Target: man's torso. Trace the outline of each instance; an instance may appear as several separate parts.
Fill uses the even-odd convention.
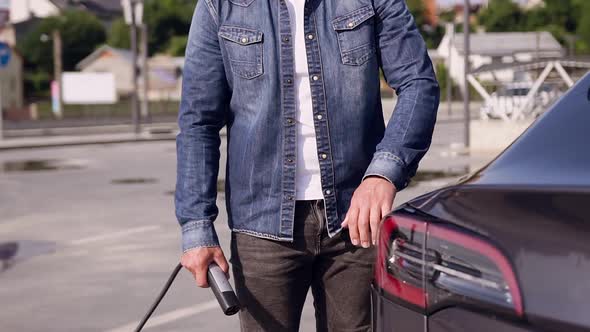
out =
[[[228,206],[230,211],[230,224],[234,230],[279,239],[290,239],[296,195],[297,150],[297,68],[295,64],[294,33],[291,28],[289,12],[285,2],[278,0],[221,0],[211,4],[218,9],[219,40],[229,86],[232,93],[228,121]],[[371,1],[316,0],[307,2],[304,11],[303,26],[309,77],[313,123],[316,138],[322,190],[325,200],[329,231],[332,235],[339,230],[353,192],[360,182],[383,135],[384,125],[380,99],[379,70],[376,48],[375,29],[375,12]],[[274,222],[279,217],[280,223]]]

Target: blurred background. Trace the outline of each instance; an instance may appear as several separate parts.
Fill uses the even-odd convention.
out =
[[[130,331],[144,313],[180,256],[180,240],[173,207],[176,154],[175,146],[176,124],[187,36],[196,0],[0,0],[0,331]],[[453,181],[488,163],[590,69],[590,0],[406,0],[427,43],[441,86],[442,99],[433,144],[411,186],[397,196],[396,205]],[[187,273],[182,273],[146,331],[235,331],[239,325],[236,317],[224,318],[209,290],[196,289]],[[221,212],[216,224],[224,249],[229,241],[224,193],[220,190],[218,200]],[[395,92],[382,83],[384,113],[389,119],[396,101]],[[311,299],[307,300],[302,325],[303,332],[315,329]],[[223,130],[222,159],[218,188],[224,187],[225,134]]]

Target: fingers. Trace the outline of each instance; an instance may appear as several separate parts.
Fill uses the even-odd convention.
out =
[[[196,255],[188,254],[190,253],[185,253],[182,258],[181,263],[186,269],[190,271],[194,278],[198,287],[204,288],[208,288],[207,275],[207,268],[208,264],[203,263],[198,259]]]
[[[360,209],[357,226],[362,248],[370,248],[370,241],[371,237],[370,230],[370,209],[367,207],[365,207]]]
[[[347,225],[349,229],[349,233],[351,240],[352,244],[356,246],[359,245],[359,234],[357,225],[359,210],[355,207],[351,207],[351,208],[348,212],[346,219],[347,221]]]
[[[209,287],[207,279],[208,266],[214,261],[228,276],[229,266],[223,252],[220,247],[204,247],[193,249],[184,253],[181,259],[181,264],[193,274],[197,286],[204,288]]]
[[[376,243],[376,239],[377,229],[379,226],[381,215],[379,205],[371,206],[365,203],[361,204],[359,209],[353,197],[353,202],[351,202],[351,207],[348,212],[343,223],[341,224],[343,228],[348,227],[352,244],[356,246],[361,246],[364,248],[369,248],[372,244]]]
[[[391,213],[391,205],[393,204],[386,204],[388,203],[381,205],[381,218],[384,218],[390,211]]]
[[[349,210],[341,226],[349,229],[350,238],[353,245],[368,248],[372,245],[377,245],[379,229],[382,218],[391,211],[396,192],[395,186],[390,182],[385,179],[379,178],[368,178],[362,182],[353,195]]]
[[[198,287],[204,288],[208,288],[209,287],[207,279],[208,263],[206,264],[200,264],[195,268],[195,272],[194,274],[196,282]]]
[[[215,255],[214,260],[214,261],[225,273],[228,279],[229,279],[229,265],[223,253],[219,249],[219,253]]]
[[[378,231],[382,216],[382,210],[376,205],[371,208],[370,213],[370,225],[371,243],[376,246],[377,241],[377,237]]]

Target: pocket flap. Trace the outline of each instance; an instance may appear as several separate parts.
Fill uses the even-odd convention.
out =
[[[375,14],[373,7],[371,5],[367,5],[353,11],[347,14],[340,16],[336,18],[332,21],[333,27],[336,31],[343,30],[350,30],[354,29],[359,25],[374,16]]]
[[[260,31],[241,27],[229,26],[221,26],[218,35],[223,38],[230,41],[243,45],[247,45],[262,42],[263,37],[263,33]]]

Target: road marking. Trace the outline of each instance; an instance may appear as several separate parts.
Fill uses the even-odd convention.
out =
[[[152,231],[160,229],[160,226],[151,225],[153,226],[146,226],[128,229],[122,231],[105,234],[89,237],[79,239],[70,241],[68,244],[74,246],[78,245],[82,245],[106,240],[110,240],[125,237],[131,235]]]
[[[202,313],[219,307],[218,301],[214,300],[208,302],[202,303],[198,305],[176,310],[166,313],[152,317],[145,326],[144,330],[162,325],[178,320]],[[124,325],[107,331],[105,332],[127,332],[132,331],[136,328],[140,321],[136,321]]]

